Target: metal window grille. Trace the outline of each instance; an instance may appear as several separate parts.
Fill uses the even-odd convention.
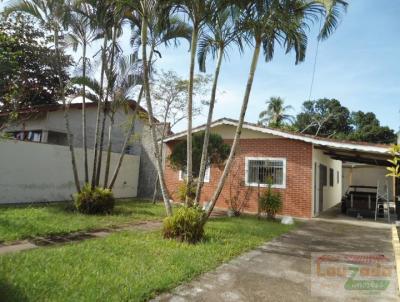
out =
[[[282,160],[248,160],[248,183],[267,184],[269,179],[273,180],[272,181],[272,185],[284,185],[284,164]]]

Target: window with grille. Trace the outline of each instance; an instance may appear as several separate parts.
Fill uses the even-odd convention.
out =
[[[205,172],[204,178],[204,182],[207,183],[210,181],[210,166],[207,166]],[[186,179],[186,170],[179,170],[179,180],[182,181],[185,179]]]
[[[269,178],[272,182],[272,186],[278,188],[286,188],[286,159],[282,158],[275,158],[253,157],[247,157],[245,165],[246,166],[245,177],[246,185],[251,186],[257,186],[259,185],[263,187],[267,186]]]

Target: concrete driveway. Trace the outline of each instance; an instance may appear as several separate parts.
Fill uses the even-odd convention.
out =
[[[214,271],[205,274],[193,281],[177,288],[171,293],[166,293],[153,300],[156,301],[293,301],[297,302],[308,301],[397,301],[396,282],[394,267],[394,257],[391,240],[391,229],[387,226],[378,226],[374,224],[357,225],[313,220],[306,223],[293,231],[282,236],[221,266]],[[325,289],[317,283],[322,281],[315,273],[316,269],[311,266],[316,263],[312,253],[353,253],[369,253],[375,255],[384,255],[387,260],[386,264],[391,270],[391,277],[386,278],[390,281],[388,289],[384,291],[363,291],[359,292],[351,291],[351,296],[344,288],[343,279],[339,280],[339,290]],[[339,259],[334,265],[341,264]],[[311,291],[311,282],[313,278],[313,287]],[[329,286],[337,281],[329,282]]]

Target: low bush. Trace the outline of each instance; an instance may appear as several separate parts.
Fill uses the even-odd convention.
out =
[[[259,199],[259,208],[261,213],[266,213],[268,218],[273,219],[275,219],[276,214],[282,209],[282,199],[280,193],[272,190],[272,186],[270,181],[269,180],[268,187],[260,196]]]
[[[92,189],[90,185],[85,185],[80,193],[74,194],[74,201],[76,209],[80,212],[86,214],[102,214],[111,213],[113,209],[115,204],[115,200],[111,190],[98,187]]]
[[[205,212],[197,207],[190,207],[184,206],[176,210],[173,216],[167,217],[164,219],[163,228],[163,234],[164,238],[175,239],[182,242],[195,243],[199,241],[203,238],[204,232],[204,224]]]
[[[194,200],[196,192],[196,183],[194,180],[191,185],[189,189],[189,187],[186,180],[178,187],[177,194],[178,198],[180,202],[186,202],[186,195],[188,195],[189,203],[191,205]]]

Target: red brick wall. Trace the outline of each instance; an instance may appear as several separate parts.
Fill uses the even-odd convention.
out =
[[[257,213],[258,187],[248,187],[244,185],[245,173],[245,157],[275,157],[286,158],[286,189],[274,189],[280,192],[283,199],[283,209],[281,214],[309,218],[311,217],[312,207],[312,145],[304,142],[280,138],[272,138],[268,139],[242,139],[231,171],[216,205],[217,208],[228,208],[227,200],[234,195],[240,194],[242,201],[246,195],[247,202],[244,211]],[[204,184],[201,202],[210,200],[223,170],[214,164],[211,168],[210,182]],[[166,182],[168,190],[172,198],[177,201],[176,190],[182,182],[179,179],[179,172],[171,168],[167,162],[165,173]],[[170,152],[174,142],[167,144]]]

